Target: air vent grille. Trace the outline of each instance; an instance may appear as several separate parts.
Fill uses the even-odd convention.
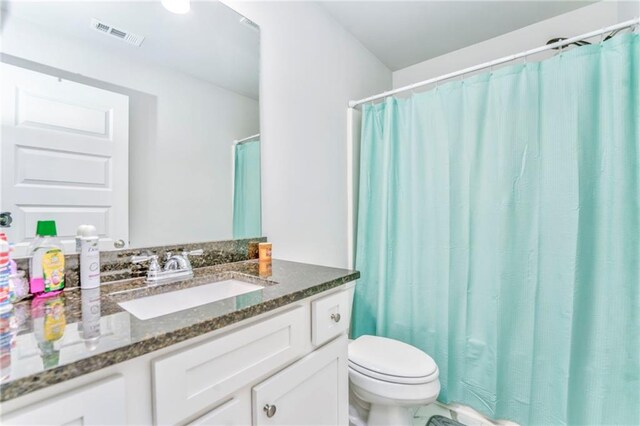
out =
[[[116,29],[115,28],[111,28],[110,34],[120,38],[122,39],[126,38],[127,33]]]
[[[145,37],[131,32],[125,31],[119,28],[115,28],[111,25],[97,19],[93,18],[90,23],[90,27],[100,32],[117,38],[128,43],[140,47]]]

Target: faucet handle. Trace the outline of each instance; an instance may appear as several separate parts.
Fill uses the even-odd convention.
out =
[[[138,264],[146,262],[149,262],[149,269],[148,267],[149,272],[156,272],[160,270],[160,268],[158,260],[158,256],[154,254],[149,255],[142,255],[132,256],[130,260],[132,264]]]
[[[204,250],[202,249],[195,249],[197,250],[188,251],[190,252],[185,251],[181,254],[184,256],[199,256],[204,254]]]
[[[142,263],[145,262],[150,261],[154,258],[157,259],[157,255],[135,255],[130,258],[131,263],[136,264]]]
[[[202,249],[195,249],[197,250],[187,251],[183,251],[182,254],[185,269],[192,270],[192,266],[190,260],[189,261],[189,256],[199,256],[204,254],[204,250]]]

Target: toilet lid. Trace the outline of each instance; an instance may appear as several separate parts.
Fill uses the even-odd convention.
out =
[[[392,382],[403,383],[410,379],[409,382],[422,383],[435,379],[429,376],[437,375],[437,366],[431,357],[414,346],[392,339],[382,337],[365,335],[360,337],[349,344],[348,355],[350,366],[361,373],[373,377]]]

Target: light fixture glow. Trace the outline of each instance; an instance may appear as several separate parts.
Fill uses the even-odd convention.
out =
[[[180,14],[186,14],[190,9],[190,0],[161,0],[162,5],[169,11],[173,13]]]

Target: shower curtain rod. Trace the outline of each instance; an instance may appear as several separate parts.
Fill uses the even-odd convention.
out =
[[[488,68],[545,51],[568,45],[574,42],[622,29],[635,26],[640,24],[640,17],[597,30],[553,43],[519,53],[507,56],[491,61],[433,78],[409,85],[362,99],[354,101],[349,101],[349,108],[355,108],[362,104],[388,97],[393,95],[438,82],[476,71]]]
[[[260,133],[241,139],[236,140],[235,139],[234,144],[240,144],[244,143],[249,142],[260,137]]]

